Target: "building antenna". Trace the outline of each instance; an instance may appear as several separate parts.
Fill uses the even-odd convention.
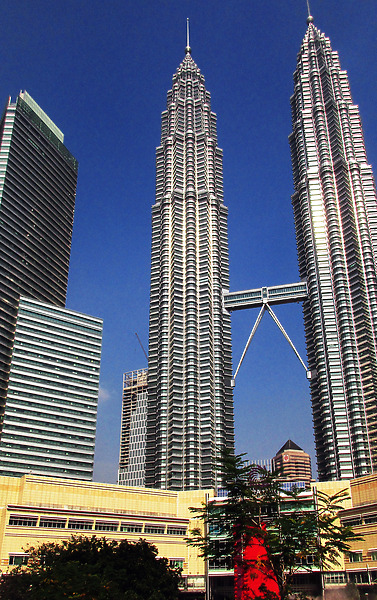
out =
[[[309,3],[309,0],[306,0],[308,14],[307,23],[309,26],[309,23],[313,23],[314,20],[311,14]]]
[[[147,361],[148,361],[148,357],[143,346],[141,341],[139,337],[137,332],[135,332],[135,334],[137,338],[142,349]]]
[[[189,18],[187,18],[186,29],[186,41],[187,43],[185,51],[186,51],[186,55],[188,53],[191,53],[191,50],[189,36],[190,32],[189,27]]]

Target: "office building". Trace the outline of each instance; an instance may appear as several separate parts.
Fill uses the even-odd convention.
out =
[[[0,475],[20,476],[29,472],[91,481],[93,473],[102,331],[102,321],[96,318],[22,297],[19,304],[0,450]]]
[[[312,480],[311,461],[309,454],[305,452],[296,444],[292,440],[288,440],[278,452],[272,460],[274,470],[279,470],[281,479],[283,482],[283,489],[289,489],[289,487],[304,488],[309,487]],[[288,486],[285,484],[292,484],[292,486]]]
[[[78,163],[64,145],[64,135],[26,92],[21,92],[14,103],[9,99],[0,123],[0,366],[0,435],[2,418],[4,412],[19,298],[22,295],[61,307],[65,306],[70,253]]]
[[[216,116],[211,110],[209,93],[205,87],[204,78],[191,56],[191,49],[187,43],[185,58],[174,75],[172,88],[167,94],[167,108],[162,114],[161,144],[157,149],[156,201],[152,209],[152,244],[148,380],[148,402],[146,456],[146,486],[177,490],[214,487],[217,483],[215,463],[219,449],[226,447],[232,448],[234,443],[233,402],[231,384],[231,350],[230,317],[222,309],[222,292],[229,289],[227,225],[227,209],[223,202],[222,153],[217,144]]]
[[[23,91],[14,103],[9,99],[0,123],[0,413],[0,475],[20,476],[27,472],[82,479],[92,479],[98,395],[102,320],[65,309],[78,164],[64,145],[64,135],[31,97]]]
[[[125,373],[123,377],[123,389],[119,464],[118,479],[118,484],[122,485],[145,486],[145,452],[146,430],[147,398],[147,369],[142,369]]]
[[[304,302],[304,316],[311,383],[312,404],[319,480],[349,479],[371,473],[377,466],[377,371],[376,348],[377,304],[377,200],[372,170],[367,159],[359,111],[352,99],[347,72],[341,69],[338,54],[333,51],[329,39],[316,28],[310,15],[306,33],[297,58],[297,66],[294,76],[294,93],[291,99],[293,131],[290,137],[295,192],[292,197],[295,222],[300,276],[307,281],[308,297]]]

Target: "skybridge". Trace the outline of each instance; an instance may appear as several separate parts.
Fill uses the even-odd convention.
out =
[[[223,297],[224,301],[224,307],[228,312],[257,307],[262,307],[266,302],[270,305],[293,303],[294,302],[302,302],[308,295],[306,282],[300,282],[298,283],[288,284],[270,287],[264,287],[236,292],[230,293],[224,293]]]
[[[277,317],[270,306],[304,301],[308,297],[307,284],[303,280],[302,282],[277,286],[256,288],[232,293],[224,292],[223,297],[223,307],[225,311],[229,312],[259,307],[260,311],[251,332],[242,355],[235,373],[232,380],[232,386],[234,387],[236,377],[247,351],[265,312],[268,312],[275,323],[286,339],[302,365],[306,372],[307,378],[311,379],[314,374],[308,369],[288,335]]]

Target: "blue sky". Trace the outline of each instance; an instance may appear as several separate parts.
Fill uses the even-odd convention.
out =
[[[67,307],[104,318],[104,331],[94,480],[115,482],[118,462],[122,372],[147,366],[135,334],[136,331],[147,349],[148,335],[151,216],[155,184],[155,150],[160,138],[160,118],[175,70],[184,57],[186,18],[190,17],[192,56],[205,76],[207,88],[212,94],[212,110],[217,113],[219,146],[224,150],[225,203],[229,209],[229,236],[231,291],[297,281],[298,274],[293,221],[290,198],[293,189],[288,138],[291,128],[289,99],[293,89],[292,78],[298,50],[306,30],[306,0],[179,0],[52,0],[2,1],[2,53],[0,102],[26,89],[64,133],[66,145],[80,163],[67,302]],[[236,451],[247,453],[251,459],[271,458],[289,437],[314,456],[309,389],[304,370],[270,318],[265,316],[238,375],[235,391]],[[314,23],[331,38],[333,49],[339,51],[342,68],[348,69],[353,97],[361,111],[369,161],[377,168],[377,32],[377,0],[310,0]],[[275,310],[302,356],[306,358],[301,305],[280,306]],[[236,367],[257,313],[249,310],[232,315],[233,360]]]

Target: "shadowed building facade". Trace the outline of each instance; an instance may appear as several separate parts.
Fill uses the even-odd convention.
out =
[[[0,418],[0,475],[19,476],[27,472],[81,479],[92,479],[93,470],[102,332],[102,320],[65,309],[78,165],[77,161],[64,145],[64,135],[27,92],[21,92],[15,103],[9,99],[0,123]]]
[[[64,135],[27,92],[21,92],[14,103],[9,99],[0,123],[0,414],[4,412],[19,299],[22,295],[61,307],[65,307],[77,177],[78,163],[64,145]]]
[[[215,458],[219,448],[234,446],[233,405],[231,382],[231,349],[230,316],[222,310],[222,292],[229,289],[227,225],[227,209],[223,203],[222,152],[217,145],[216,116],[211,110],[209,92],[205,89],[204,78],[193,59],[188,44],[185,57],[174,76],[172,89],[168,92],[167,110],[162,113],[162,127],[161,144],[157,149],[156,201],[152,209],[152,246],[151,275],[146,458],[146,486],[179,490],[212,487],[216,484]]]
[[[376,262],[377,254],[377,200],[372,170],[367,160],[359,111],[352,99],[347,74],[340,66],[338,54],[332,50],[330,40],[316,28],[310,15],[307,31],[299,52],[294,77],[294,93],[291,99],[293,131],[290,137],[295,192],[292,197],[295,221],[300,276],[307,281],[308,297],[303,303],[309,367],[312,373],[311,385],[312,403],[319,478],[325,480],[359,477],[374,470],[377,465],[377,371],[376,352],[377,286]]]

